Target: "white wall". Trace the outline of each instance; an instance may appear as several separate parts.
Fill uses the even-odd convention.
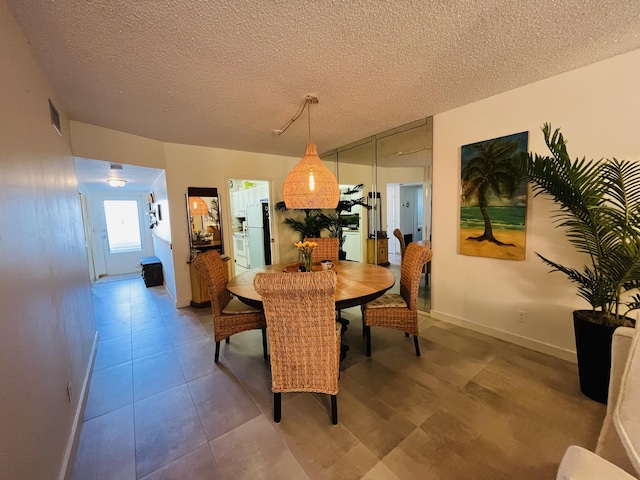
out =
[[[549,213],[552,203],[542,198],[528,199],[526,261],[512,261],[458,255],[458,235],[460,176],[460,147],[465,144],[529,130],[529,151],[548,154],[540,128],[546,122],[560,128],[568,142],[568,151],[573,158],[585,156],[589,158],[616,157],[621,159],[640,160],[640,143],[638,139],[640,123],[640,50],[626,54],[437,115],[434,119],[433,223],[432,298],[432,316],[479,330],[572,360],[575,349],[571,313],[575,308],[590,308],[575,295],[575,289],[561,273],[551,274],[533,252],[539,251],[549,258],[578,267],[584,264],[567,242],[561,231],[552,226]],[[517,310],[529,312],[526,325],[517,323]]]
[[[65,470],[72,434],[79,420],[79,402],[91,363],[96,330],[78,189],[66,114],[37,63],[29,46],[4,1],[0,2],[0,140],[0,294],[0,479],[55,479]],[[61,118],[63,137],[50,126],[48,98],[57,106]],[[67,398],[67,384],[70,380],[74,397],[70,403]]]
[[[159,141],[122,132],[75,121],[70,121],[73,154],[77,157],[154,168],[165,169],[164,151],[164,144]]]
[[[218,188],[223,229],[223,240],[225,253],[231,254],[232,236],[230,202],[228,179],[249,178],[253,180],[270,181],[272,188],[270,196],[274,203],[282,200],[282,186],[287,174],[300,159],[248,152],[174,144],[165,144],[167,192],[171,215],[171,233],[176,283],[177,305],[182,306],[188,305],[191,297],[189,269],[187,262],[189,258],[189,243],[186,213],[186,195],[188,187],[213,187]],[[293,261],[298,257],[292,245],[297,235],[282,223],[283,216],[278,213],[273,221],[274,230],[272,234],[275,239],[274,263],[280,262]]]
[[[171,230],[171,212],[169,206],[166,181],[166,172],[163,172],[156,180],[152,186],[156,207],[161,209],[162,219],[158,221],[158,225],[152,230],[153,245],[154,255],[158,257],[162,263],[164,282],[165,287],[175,303],[177,297],[176,288],[175,272],[173,258]],[[177,223],[185,219],[177,218]]]

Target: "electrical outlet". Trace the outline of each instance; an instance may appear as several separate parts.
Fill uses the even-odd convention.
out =
[[[518,310],[517,312],[518,314],[517,321],[522,324],[527,323],[527,312],[522,310]]]
[[[72,401],[73,396],[72,387],[71,381],[69,381],[67,385],[67,390],[68,400],[70,404]]]

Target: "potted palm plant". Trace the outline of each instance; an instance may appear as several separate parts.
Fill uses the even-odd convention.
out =
[[[329,237],[338,237],[339,241],[339,258],[342,260],[346,259],[346,253],[343,248],[345,240],[344,229],[349,225],[353,223],[353,218],[359,216],[355,215],[345,215],[346,212],[351,212],[353,207],[358,206],[368,209],[373,208],[366,203],[365,197],[352,198],[353,195],[361,192],[364,188],[364,184],[359,184],[341,191],[341,197],[334,211],[328,214],[321,214],[324,218],[325,225],[329,232]]]
[[[619,326],[633,326],[635,322],[626,315],[640,306],[640,162],[613,160],[596,161],[581,159],[571,160],[566,150],[566,142],[558,129],[552,132],[551,125],[545,124],[542,129],[551,157],[532,154],[520,156],[520,167],[526,180],[530,182],[535,195],[547,194],[558,204],[554,217],[555,226],[564,228],[568,239],[578,252],[585,254],[586,263],[581,270],[560,264],[536,252],[541,260],[555,271],[563,272],[577,287],[577,295],[587,301],[591,309],[573,311],[581,392],[590,398],[605,403],[607,396],[611,358],[611,341],[613,330]]]
[[[300,210],[294,209],[292,210],[302,212],[302,215],[297,215],[285,218],[283,223],[287,225],[293,230],[300,233],[300,240],[304,240],[304,238],[311,238],[320,237],[320,232],[328,227],[328,221],[325,215],[322,214],[320,210],[314,209],[308,209]],[[284,201],[279,201],[274,206],[274,210],[277,212],[285,212],[289,211],[286,206]]]
[[[364,197],[357,198],[341,199],[338,203],[335,209],[322,211],[314,209],[310,210],[301,210],[303,216],[286,217],[283,222],[293,230],[300,233],[301,241],[305,238],[313,238],[320,237],[323,230],[328,230],[329,237],[339,237],[339,258],[343,260],[346,258],[346,253],[343,249],[345,239],[343,231],[350,223],[351,219],[344,216],[344,212],[351,212],[352,208],[359,205],[367,209],[372,207],[367,205]],[[364,187],[363,183],[340,192],[342,196],[351,196],[360,192]],[[284,201],[276,203],[274,207],[275,211],[280,212],[285,212],[289,211],[286,206]]]

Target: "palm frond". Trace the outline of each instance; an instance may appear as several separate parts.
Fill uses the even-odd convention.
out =
[[[548,195],[558,204],[552,215],[552,221],[556,226],[564,229],[568,240],[579,252],[589,255],[592,264],[584,266],[582,271],[561,265],[537,253],[543,262],[566,275],[571,281],[577,284],[578,295],[586,300],[592,307],[616,318],[625,312],[619,312],[620,304],[631,310],[640,308],[640,295],[631,296],[640,286],[640,166],[638,162],[620,161],[616,159],[597,161],[582,159],[571,160],[566,148],[566,141],[558,128],[552,132],[551,124],[545,124],[542,129],[551,156],[541,156],[537,154],[521,155],[518,160],[518,166],[523,177],[531,183],[535,195]],[[632,300],[621,300],[625,291]]]

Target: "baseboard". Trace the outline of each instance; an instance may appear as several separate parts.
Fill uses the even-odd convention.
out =
[[[190,306],[191,300],[191,298],[185,299],[178,299],[171,290],[167,287],[165,282],[164,287],[169,296],[177,309],[186,307]]]
[[[185,300],[175,301],[174,303],[177,309],[187,307],[191,305],[191,299],[187,299]]]
[[[61,470],[59,476],[59,480],[65,480],[71,477],[73,465],[72,461],[74,458],[79,438],[87,400],[90,383],[98,347],[99,333],[96,331],[87,368],[85,374],[81,391],[72,426],[71,433],[68,440]]]
[[[429,315],[435,319],[462,327],[480,333],[484,334],[536,351],[575,363],[577,363],[576,352],[515,334],[488,326],[477,323],[437,311],[431,310]]]

